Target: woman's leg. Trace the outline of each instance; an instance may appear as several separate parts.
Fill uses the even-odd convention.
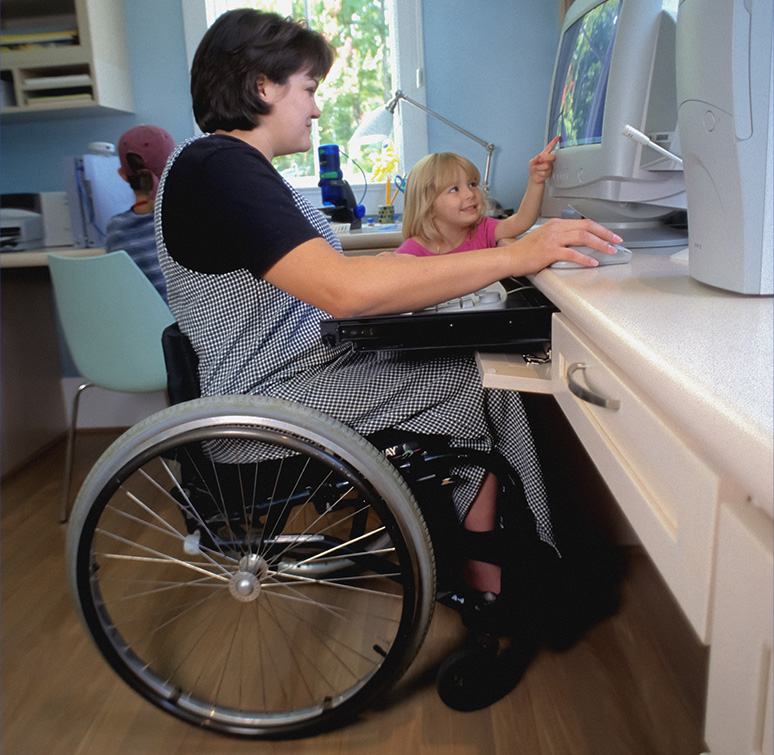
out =
[[[483,483],[463,523],[466,530],[474,532],[489,532],[495,528],[498,485],[497,478],[489,472]],[[462,580],[466,585],[481,592],[500,593],[501,585],[501,567],[491,563],[472,559],[468,559],[463,566]]]

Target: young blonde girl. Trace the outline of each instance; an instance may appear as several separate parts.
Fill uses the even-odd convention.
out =
[[[410,172],[406,185],[402,228],[405,241],[395,252],[417,256],[428,256],[488,248],[509,242],[529,230],[538,218],[545,182],[551,174],[555,157],[552,152],[558,140],[554,139],[543,151],[530,161],[528,185],[517,213],[503,220],[486,217],[486,201],[480,188],[480,174],[475,165],[463,156],[448,152],[430,154],[419,161]]]

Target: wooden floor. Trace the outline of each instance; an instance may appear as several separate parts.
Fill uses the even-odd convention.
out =
[[[697,755],[703,751],[702,714],[707,652],[696,643],[646,556],[634,551],[621,611],[589,632],[580,643],[566,653],[541,652],[516,690],[487,710],[461,714],[445,707],[437,697],[433,679],[438,665],[463,636],[457,615],[439,605],[426,643],[407,675],[379,706],[345,728],[312,739],[258,744],[216,735],[185,724],[156,709],[133,692],[104,663],[77,621],[65,584],[63,548],[66,528],[57,523],[63,443],[2,483],[0,621],[0,751],[5,755],[204,755],[252,753],[376,753],[473,755]],[[79,482],[112,437],[100,432],[79,437],[75,482]]]

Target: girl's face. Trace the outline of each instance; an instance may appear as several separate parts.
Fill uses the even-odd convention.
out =
[[[272,111],[261,119],[261,126],[266,128],[271,140],[273,157],[307,151],[311,148],[311,137],[312,121],[320,117],[320,110],[317,105],[315,97],[319,81],[305,72],[298,72],[290,76],[285,84],[279,84],[267,80],[262,83],[263,88],[262,95],[272,106]]]
[[[468,228],[479,219],[483,202],[483,198],[477,182],[470,180],[465,170],[459,166],[452,182],[444,187],[433,203],[433,218],[438,229],[442,232],[444,227],[458,229]]]

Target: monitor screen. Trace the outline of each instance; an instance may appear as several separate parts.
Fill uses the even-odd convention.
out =
[[[627,139],[621,132],[628,125],[648,136],[661,147],[680,155],[675,78],[675,39],[677,0],[575,0],[567,13],[560,36],[552,82],[546,126],[546,144],[556,135],[561,136],[552,177],[548,183],[542,213],[546,218],[575,212],[603,223],[616,230],[628,246],[687,245],[685,186],[681,166],[652,149]]]
[[[563,36],[557,64],[557,75],[554,82],[549,119],[549,127],[552,132],[561,136],[561,144],[565,147],[584,144],[596,144],[601,142],[605,100],[619,11],[620,0],[606,0],[570,26]]]

